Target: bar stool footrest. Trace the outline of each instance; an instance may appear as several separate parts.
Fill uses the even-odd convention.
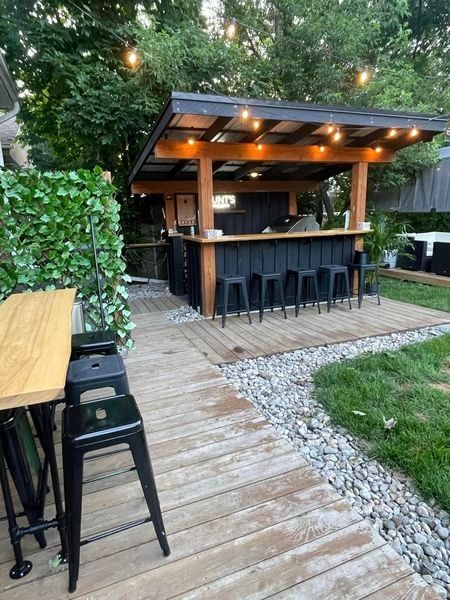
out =
[[[101,480],[105,479],[129,472],[136,471],[136,466],[129,466],[115,471],[111,471],[103,473],[101,475],[83,480],[83,485],[95,482]]]
[[[151,522],[153,519],[149,516],[141,519],[136,520],[132,521],[119,525],[115,527],[98,533],[81,540],[80,541],[80,547],[88,544],[105,538],[110,536],[144,524]]]

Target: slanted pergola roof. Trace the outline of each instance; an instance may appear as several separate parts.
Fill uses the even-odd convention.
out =
[[[415,113],[353,108],[345,106],[323,105],[173,92],[167,101],[134,164],[128,179],[128,185],[137,180],[155,180],[188,181],[197,179],[197,159],[204,143],[220,143],[222,152],[217,151],[219,158],[213,158],[213,171],[215,180],[236,181],[247,180],[257,161],[257,170],[261,180],[300,180],[321,181],[349,169],[356,161],[379,162],[390,162],[395,151],[420,141],[428,141],[447,128],[447,117]],[[339,129],[342,138],[335,143],[327,130],[330,124]],[[189,153],[187,139],[195,140],[196,154]],[[289,152],[297,147],[295,161],[289,162]],[[318,147],[326,146],[326,152],[317,159]],[[383,150],[378,157],[373,154],[375,146],[380,146]],[[254,150],[258,144],[262,146],[261,155]],[[413,128],[417,128],[418,136],[410,135]],[[248,118],[244,119],[241,114],[248,109]],[[395,130],[394,137],[388,136],[391,129]],[[305,151],[298,161],[302,146]],[[253,128],[256,120],[259,128]],[[211,144],[207,151],[211,156]],[[273,146],[279,147],[277,154]]]

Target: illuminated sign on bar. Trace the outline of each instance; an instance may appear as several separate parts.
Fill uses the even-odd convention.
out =
[[[236,204],[236,196],[233,194],[214,194],[213,197],[212,204],[214,209],[226,209],[235,208]]]

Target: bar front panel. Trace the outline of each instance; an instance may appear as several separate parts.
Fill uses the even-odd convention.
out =
[[[255,272],[278,272],[282,274],[284,287],[287,269],[309,268],[318,269],[320,265],[333,264],[347,265],[352,261],[354,253],[354,236],[337,236],[335,237],[295,238],[290,239],[259,241],[261,240],[223,243],[215,244],[216,254],[216,269],[217,275],[226,274],[240,274],[246,277],[248,287],[250,291],[251,275]],[[286,300],[288,305],[292,305],[294,301],[294,286],[292,281],[286,291]],[[233,291],[230,296],[229,305],[229,311],[237,310],[237,296]],[[326,282],[319,278],[321,296],[324,300],[326,296]],[[309,301],[313,301],[313,292],[308,283],[307,296]],[[254,289],[252,299],[254,309],[257,296]],[[220,313],[221,307],[219,298],[218,307]],[[337,289],[338,295],[343,290]]]

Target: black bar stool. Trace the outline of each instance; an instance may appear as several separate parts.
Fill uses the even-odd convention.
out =
[[[79,573],[80,546],[139,525],[152,521],[160,545],[165,556],[171,554],[162,517],[142,419],[134,397],[129,394],[97,400],[93,400],[76,406],[67,406],[63,412],[62,442],[68,547],[69,579],[69,593],[75,591]],[[87,453],[122,444],[128,445],[139,477],[150,516],[126,523],[96,534],[89,538],[81,540],[82,489],[83,485],[83,468],[84,458]]]
[[[313,307],[317,301],[318,313],[321,314],[319,289],[318,285],[317,272],[315,269],[288,269],[286,277],[285,294],[288,286],[291,279],[294,278],[295,290],[295,316],[298,316],[300,303],[303,303],[306,307],[306,291],[303,297],[303,291],[304,283],[307,283],[308,279],[312,280],[314,286],[315,296],[315,300],[313,303]]]
[[[271,310],[273,313],[275,297],[275,286],[277,287],[280,300],[281,309],[283,310],[285,319],[287,316],[285,306],[285,300],[282,282],[282,278],[281,273],[269,273],[255,272],[252,274],[251,289],[251,296],[255,284],[257,284],[259,293],[259,319],[262,323],[267,291],[269,291],[269,300]]]
[[[124,363],[122,357],[118,355],[111,355],[107,356],[94,356],[70,362],[66,377],[65,394],[65,400],[68,405],[76,405],[80,403],[82,394],[87,391],[110,387],[114,389],[116,395],[126,394],[130,393],[129,386]]]
[[[366,272],[374,272],[375,276],[376,291],[375,294],[377,297],[378,305],[380,305],[379,282],[379,274],[378,265],[374,263],[363,264],[359,263],[351,263],[349,266],[349,270],[353,273],[356,271],[358,274],[358,308],[360,308],[362,304],[365,286]]]
[[[321,265],[319,268],[319,274],[324,274],[327,278],[327,312],[330,312],[332,301],[336,300],[335,288],[339,277],[343,280],[346,288],[345,296],[347,297],[350,311],[352,309],[351,300],[349,278],[348,267],[341,265],[329,264],[331,265]]]
[[[72,347],[71,360],[76,360],[83,356],[98,355],[106,355],[117,354],[117,350],[116,337],[115,333],[109,330],[100,330],[96,331],[74,334],[72,336]]]
[[[228,307],[229,291],[231,286],[235,286],[237,291],[237,313],[240,317],[241,297],[241,292],[250,325],[252,324],[246,281],[245,276],[233,275],[223,275],[216,278],[216,285],[213,316],[215,320],[218,295],[221,291],[222,313],[222,328],[225,328],[226,318],[228,311]]]

